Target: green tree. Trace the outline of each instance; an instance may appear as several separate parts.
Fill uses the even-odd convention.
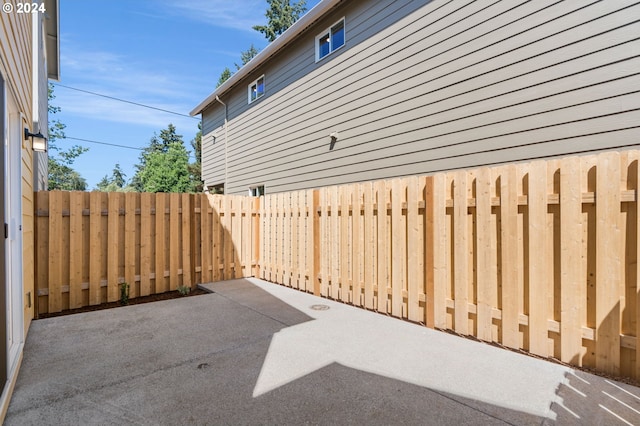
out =
[[[203,186],[201,175],[201,149],[202,129],[202,125],[201,121],[198,125],[198,131],[191,143],[192,148],[194,149],[195,161],[194,163],[189,164],[188,168],[190,175],[190,179],[192,183],[192,188],[191,188],[193,192],[202,192]]]
[[[236,69],[238,70],[243,66],[245,65],[259,53],[258,49],[252,44],[251,44],[250,48],[245,51],[241,51],[241,57],[242,65],[235,63]]]
[[[105,175],[96,186],[96,189],[103,192],[122,192],[127,191],[128,187],[126,187],[126,176],[122,170],[119,164],[116,164],[112,172],[111,178],[107,175]]]
[[[189,192],[192,188],[188,167],[188,152],[182,143],[173,142],[169,146],[167,152],[152,152],[147,158],[145,167],[140,174],[140,180],[142,183],[144,192]]]
[[[181,135],[177,134],[174,126],[170,123],[167,128],[162,130],[159,135],[154,135],[151,139],[149,144],[140,155],[140,163],[136,166],[136,171],[131,184],[132,188],[141,192],[190,192],[194,190],[190,176],[189,161],[189,153],[186,149]]]
[[[221,74],[219,78],[217,83],[216,88],[220,86],[232,76],[232,74],[231,70],[227,67],[226,67]]]
[[[48,144],[49,149],[48,164],[48,188],[51,190],[86,190],[87,186],[86,180],[76,171],[71,167],[77,158],[89,149],[78,145],[75,145],[65,151],[60,149],[56,144],[56,139],[64,139],[65,135],[64,131],[66,126],[57,119],[52,118],[55,114],[61,111],[61,108],[53,105],[51,101],[55,99],[53,85],[49,83],[48,90],[49,135]],[[52,151],[57,151],[58,155],[52,155]]]
[[[272,42],[298,20],[306,10],[306,0],[300,0],[293,3],[289,0],[267,0],[269,7],[265,14],[269,23],[265,25],[259,25],[253,26],[253,29],[264,34],[268,41]]]

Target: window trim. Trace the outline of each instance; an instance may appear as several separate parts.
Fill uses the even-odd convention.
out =
[[[248,98],[248,104],[255,102],[263,97],[264,97],[266,89],[265,79],[265,75],[263,74],[249,84],[247,90],[249,91],[247,92]],[[256,93],[258,93],[257,91],[258,83],[261,79],[262,80],[263,92],[262,90],[261,94],[254,99],[252,99],[252,90],[253,86],[256,86]]]
[[[263,184],[259,184],[257,185],[253,185],[249,187],[249,196],[258,197],[265,195],[265,185]],[[262,194],[258,193],[260,192],[260,188],[262,188]]]
[[[329,56],[346,45],[346,21],[345,17],[343,17],[318,34],[315,38],[315,62],[318,62]],[[339,25],[341,22],[344,33],[344,39],[342,45],[336,48],[332,48],[331,44],[333,40],[332,35],[332,29]],[[319,43],[320,39],[328,35],[329,37],[329,51],[325,56],[320,57],[320,52]]]

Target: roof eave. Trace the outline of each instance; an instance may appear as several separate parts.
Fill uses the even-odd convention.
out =
[[[244,78],[264,63],[271,57],[294,40],[299,35],[304,32],[307,28],[325,15],[342,0],[323,0],[304,15],[282,34],[267,46],[249,62],[241,68],[192,110],[189,115],[194,116],[199,114],[211,104],[220,96],[228,91]]]
[[[59,0],[45,0],[46,11],[45,22],[45,32],[46,30],[45,44],[47,63],[47,78],[54,80],[59,81],[60,77],[60,61],[59,18]]]

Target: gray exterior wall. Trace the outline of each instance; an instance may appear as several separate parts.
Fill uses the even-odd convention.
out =
[[[344,2],[240,83],[219,98],[226,104],[228,125],[225,133],[225,108],[216,101],[203,110],[203,178],[207,186],[226,182],[225,192],[245,194],[250,186],[264,185],[268,193],[511,162],[640,146],[640,74],[640,23],[640,8],[631,1],[478,1],[373,0]],[[346,46],[316,63],[314,44],[316,35],[344,16],[346,21]],[[247,84],[265,74],[266,96],[247,106]],[[330,151],[330,133],[338,132],[338,141]]]

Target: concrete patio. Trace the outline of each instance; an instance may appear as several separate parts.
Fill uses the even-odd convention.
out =
[[[34,321],[25,346],[24,358],[5,424],[9,425],[138,424],[142,425],[209,424],[543,424],[640,424],[640,389],[541,360],[380,315],[256,279],[244,279],[204,285],[212,294]]]

